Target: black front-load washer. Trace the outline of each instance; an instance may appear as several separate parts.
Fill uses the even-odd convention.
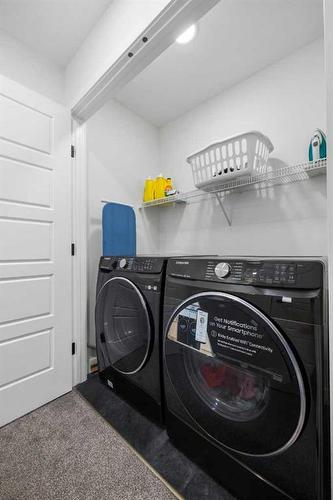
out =
[[[161,423],[163,419],[163,408],[161,392],[161,365],[160,361],[161,347],[160,333],[162,317],[161,312],[165,273],[166,259],[161,257],[100,257],[95,313],[96,335],[96,346],[100,378],[111,388],[148,417]]]
[[[329,406],[327,326],[326,322],[325,265],[322,259],[276,258],[238,258],[170,259],[167,267],[164,306],[164,336],[163,355],[167,430],[173,442],[238,497],[248,500],[266,500],[283,499],[314,500],[329,498]]]

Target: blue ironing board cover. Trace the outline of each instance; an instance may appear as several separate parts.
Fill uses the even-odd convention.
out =
[[[122,204],[110,202],[104,205],[102,215],[103,241],[103,256],[136,256],[136,220],[135,213],[132,207]]]

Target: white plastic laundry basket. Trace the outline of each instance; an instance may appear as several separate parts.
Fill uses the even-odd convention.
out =
[[[268,137],[257,131],[251,131],[246,133],[237,135],[213,144],[202,150],[188,157],[187,160],[191,167],[195,186],[199,189],[207,191],[212,191],[220,185],[240,176],[248,176],[265,173],[267,168],[267,162],[269,154],[273,151],[274,147]]]

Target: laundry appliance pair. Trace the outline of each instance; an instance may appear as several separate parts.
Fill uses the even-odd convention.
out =
[[[285,499],[314,500],[329,498],[329,401],[326,310],[325,263],[322,259],[197,257],[168,259],[135,257],[130,259],[118,258],[101,258],[96,311],[97,347],[101,376],[139,408],[151,417],[162,419],[164,402],[167,432],[173,442],[239,498],[264,500]]]

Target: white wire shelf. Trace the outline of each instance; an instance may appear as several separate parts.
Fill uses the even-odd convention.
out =
[[[274,168],[269,172],[249,177],[236,178],[235,180],[220,184],[217,182],[215,188],[207,191],[197,189],[163,198],[143,203],[139,208],[147,208],[155,206],[170,205],[174,203],[184,203],[193,198],[214,196],[220,199],[222,194],[226,194],[234,192],[239,192],[252,189],[265,189],[272,186],[292,183],[307,180],[312,177],[326,173],[327,159],[322,159],[317,161],[304,163],[290,166],[284,166],[280,168]]]

